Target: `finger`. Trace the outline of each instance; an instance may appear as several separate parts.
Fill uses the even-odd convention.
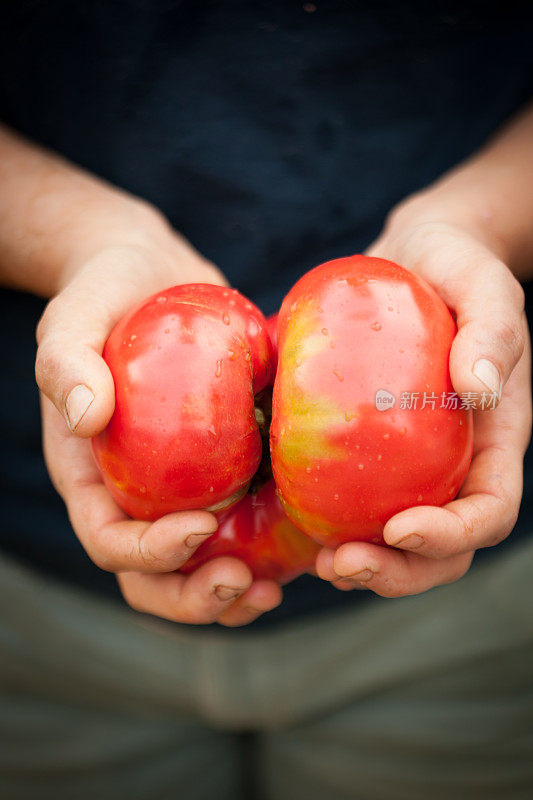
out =
[[[442,508],[428,507],[411,508],[396,515],[384,526],[384,539],[389,544],[431,558],[443,558],[496,544],[508,535],[513,528],[518,514],[522,492],[523,476],[523,457],[529,441],[531,418],[529,339],[526,335],[526,347],[524,355],[511,376],[504,390],[502,401],[496,409],[475,413],[474,458],[459,497]]]
[[[122,573],[117,576],[123,595],[130,606],[136,610],[151,614],[176,622],[191,624],[208,624],[216,621],[250,586],[253,580],[250,571],[243,562],[233,558],[223,557],[207,562],[188,577],[176,572],[156,575],[132,572]]]
[[[384,540],[392,546],[434,559],[440,559],[499,543],[512,531],[518,514],[522,490],[522,464],[509,449],[490,448],[481,452],[474,458],[463,490],[469,494],[442,507],[417,507],[401,512],[388,521],[384,529]]]
[[[351,590],[364,591],[370,588],[362,582],[356,579],[348,578],[343,578],[333,581],[332,583],[335,587],[341,591],[353,591]]]
[[[42,401],[45,456],[50,475],[56,488],[65,501],[74,530],[91,559],[103,569],[111,571],[138,570],[150,572],[168,572],[181,566],[204,540],[217,529],[218,523],[213,515],[204,511],[189,511],[170,514],[153,523],[130,520],[117,506],[102,483],[90,449],[90,444],[71,435],[65,427],[60,414],[44,395]]]
[[[335,551],[336,550],[324,547],[319,552],[316,559],[316,568],[317,576],[324,580],[332,582],[338,579],[338,576],[334,568],[334,561]]]
[[[450,370],[453,386],[457,392],[493,393],[499,396],[522,354],[524,346],[524,292],[506,265],[483,246],[464,233],[455,231],[444,246],[427,250],[419,262],[419,273],[429,281],[456,315],[458,331],[450,353]]]
[[[502,266],[493,268],[494,278],[489,292],[486,288],[484,297],[480,291],[480,283],[475,282],[474,290],[481,293],[476,302],[472,293],[456,304],[458,331],[450,351],[450,373],[453,386],[458,393],[474,392],[481,396],[484,392],[494,396],[499,400],[504,386],[523,353],[524,337],[523,298],[511,284],[516,283],[508,271],[498,278],[499,269],[506,269]],[[491,280],[489,273],[486,280]]]
[[[36,380],[42,392],[51,400],[62,415],[71,432],[83,437],[93,436],[105,427],[114,410],[114,386],[111,374],[101,355],[106,338],[112,327],[111,313],[104,305],[96,301],[89,304],[82,294],[72,291],[63,293],[49,303],[38,327],[38,348],[35,368]]]
[[[355,542],[342,545],[336,551],[334,557],[334,571],[338,577],[351,580],[358,585],[363,585],[382,597],[398,597],[420,593],[436,586],[456,581],[466,573],[472,561],[473,553],[456,556],[443,560],[429,560],[415,553],[410,553],[362,542]]]
[[[248,624],[264,613],[276,608],[282,601],[282,590],[276,582],[268,580],[256,580],[246,592],[236,600],[230,606],[217,620],[221,624],[230,627],[242,626]]]
[[[368,588],[365,583],[356,579],[348,578],[340,578],[336,572],[334,567],[335,555],[335,550],[327,548],[323,548],[318,554],[316,562],[317,574],[319,577],[330,582],[338,589],[342,591],[350,591],[354,589],[360,590],[364,590]]]

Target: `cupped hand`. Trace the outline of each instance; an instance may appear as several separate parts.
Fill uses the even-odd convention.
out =
[[[80,263],[72,262],[63,274],[59,292],[48,305],[38,327],[37,381],[41,390],[44,450],[51,479],[66,505],[72,525],[89,557],[101,568],[116,573],[124,597],[132,608],[182,623],[204,624],[216,621],[229,626],[245,624],[279,604],[282,591],[273,581],[253,581],[249,568],[236,558],[216,558],[186,577],[176,571],[217,527],[216,517],[204,510],[173,513],[153,523],[130,520],[117,506],[105,488],[95,464],[88,439],[104,429],[114,410],[114,383],[101,354],[106,340],[116,321],[137,302],[159,290],[180,283],[200,282],[225,283],[223,276],[155,215],[149,214],[141,226],[93,252]]]
[[[420,593],[437,585],[453,582],[466,573],[478,548],[493,546],[503,540],[514,528],[521,500],[523,459],[531,431],[530,349],[522,288],[500,257],[500,248],[477,222],[457,221],[439,198],[436,202],[422,195],[405,203],[392,214],[384,230],[367,254],[392,260],[419,274],[431,284],[456,315],[458,330],[450,355],[450,370],[453,386],[458,394],[469,392],[500,398],[496,409],[474,410],[474,453],[470,469],[458,498],[440,508],[425,506],[407,509],[391,518],[384,527],[384,539],[390,548],[362,542],[345,543],[335,550],[324,548],[317,557],[317,573],[340,589],[370,589],[386,598]]]

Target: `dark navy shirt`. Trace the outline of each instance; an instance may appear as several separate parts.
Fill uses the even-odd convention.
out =
[[[54,0],[19,0],[3,3],[0,30],[0,114],[5,122],[95,173],[159,206],[176,228],[226,273],[232,283],[270,314],[301,273],[324,260],[361,251],[373,240],[392,205],[474,152],[501,123],[532,95],[533,84],[533,16],[531,4],[520,2],[375,2],[270,0],[264,2],[189,0]],[[0,547],[37,568],[100,593],[118,596],[114,578],[92,565],[73,534],[63,506],[48,479],[41,451],[38,400],[33,378],[34,330],[44,302],[29,295],[3,290],[0,294],[0,319],[2,392],[0,402]],[[323,582],[306,576],[287,587],[285,603],[263,622],[361,601],[361,593],[340,593]],[[527,531],[532,511],[525,503],[517,531]],[[527,469],[526,490],[532,483]]]

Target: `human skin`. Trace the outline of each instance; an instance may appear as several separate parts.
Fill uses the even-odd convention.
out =
[[[187,577],[174,572],[216,527],[216,519],[205,511],[174,513],[152,524],[128,520],[108,495],[92,460],[87,439],[103,429],[113,413],[113,381],[100,353],[113,324],[137,301],[169,285],[188,282],[224,283],[224,277],[169,226],[157,210],[4,130],[0,131],[0,274],[3,284],[52,298],[39,325],[36,376],[41,390],[45,453],[52,480],[66,504],[74,529],[91,558],[101,567],[116,573],[126,601],[134,608],[179,622],[243,625],[281,602],[280,588],[271,581],[254,581],[243,562],[226,557],[209,562]],[[456,312],[459,331],[452,350],[450,367],[456,391],[504,390],[498,410],[478,415],[475,428],[475,457],[460,498],[443,509],[421,507],[402,512],[387,523],[384,536],[397,550],[360,543],[343,544],[337,551],[322,549],[317,561],[318,574],[341,588],[368,588],[387,596],[410,594],[459,578],[468,568],[475,548],[499,542],[513,527],[521,494],[523,455],[530,433],[529,363],[522,291],[509,269],[526,278],[533,259],[531,224],[533,209],[530,142],[533,135],[533,110],[512,122],[488,148],[430,188],[401,204],[389,217],[384,231],[368,252],[398,262],[424,276]],[[481,369],[477,378],[472,366],[482,359]],[[424,541],[405,539],[414,532]]]

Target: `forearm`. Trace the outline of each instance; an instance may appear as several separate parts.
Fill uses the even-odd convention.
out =
[[[29,291],[47,297],[58,291],[78,264],[84,263],[103,248],[137,243],[141,246],[147,239],[159,241],[164,250],[171,233],[162,216],[148,204],[85,172],[57,156],[31,143],[0,125],[0,282],[4,285]]]
[[[504,126],[480,151],[448,173],[427,189],[412,199],[411,205],[423,210],[423,214],[431,215],[434,220],[440,213],[444,222],[451,220],[471,231],[477,230],[481,239],[509,266],[519,279],[533,278],[533,103]]]

